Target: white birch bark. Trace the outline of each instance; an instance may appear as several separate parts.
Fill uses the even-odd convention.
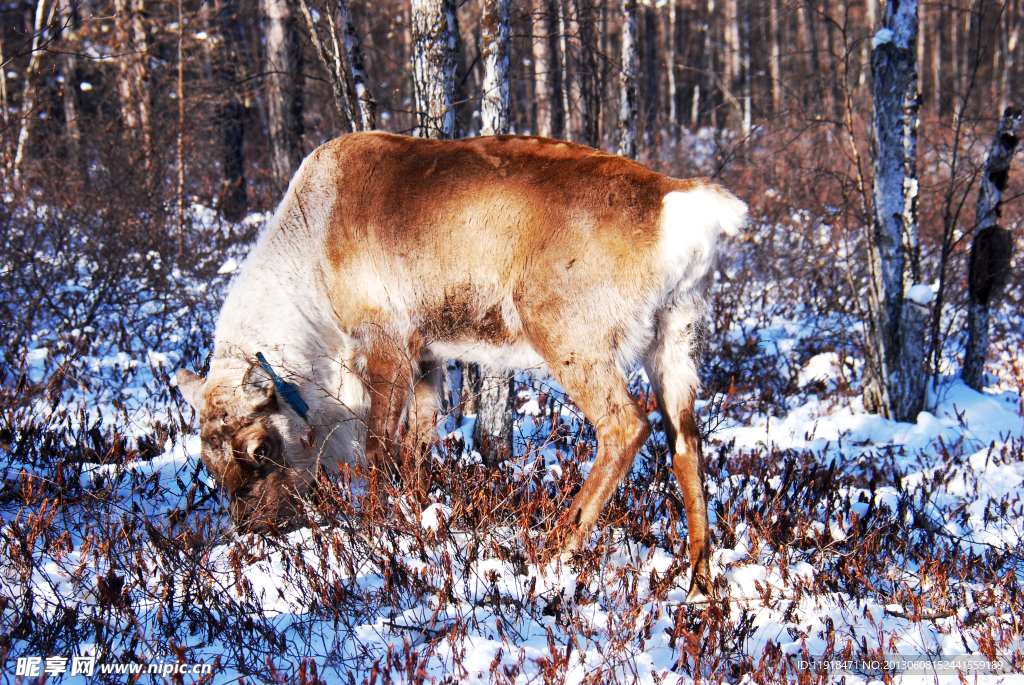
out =
[[[366,58],[353,19],[349,0],[338,0],[338,6],[340,18],[344,33],[344,40],[348,63],[356,101],[358,105],[360,129],[364,131],[374,130],[376,126],[376,103],[371,94],[369,79],[366,72]],[[332,24],[332,34],[334,29]]]
[[[479,393],[477,399],[477,417],[473,433],[474,445],[483,458],[485,465],[496,466],[500,461],[511,458],[513,454],[513,432],[515,412],[514,376],[504,372],[484,367],[477,370],[479,387]]]
[[[873,147],[873,217],[869,240],[871,280],[867,350],[868,366],[865,382],[865,405],[871,410],[900,421],[914,420],[923,407],[925,382],[924,344],[929,298],[904,298],[905,277],[918,278],[916,138],[918,101],[917,78],[917,58],[918,20],[916,0],[895,0],[886,6],[882,27],[873,38],[872,68],[874,85]]]
[[[454,137],[456,132],[455,105],[455,75],[459,57],[456,7],[453,0],[412,0],[412,24],[414,87],[418,124],[416,130],[416,136],[439,139],[449,139]]]
[[[638,66],[638,58],[636,45],[637,29],[636,19],[637,7],[637,0],[621,0],[622,24],[622,44],[619,97],[619,142],[617,154],[636,160],[637,154],[636,120],[637,116],[637,97],[636,78]]]
[[[484,135],[499,135],[508,134],[510,130],[509,55],[509,45],[510,31],[509,16],[510,0],[485,0],[481,24],[481,51],[484,67],[483,91],[481,109],[482,128],[480,132]]]
[[[989,342],[989,315],[990,305],[1005,283],[1010,268],[1013,244],[1013,237],[1010,231],[997,225],[1001,215],[1002,195],[1006,188],[1011,163],[1019,141],[1018,134],[1024,115],[1020,108],[1010,107],[1005,110],[995,137],[986,157],[985,170],[980,183],[968,278],[970,300],[968,315],[968,341],[964,360],[963,379],[968,386],[980,392],[984,386],[984,371]]]
[[[500,459],[511,457],[514,413],[513,377],[501,370],[466,363],[462,377],[466,381],[467,413],[471,407],[477,415],[473,433],[474,444],[487,465],[495,465]],[[482,135],[504,135],[510,131],[509,62],[510,25],[509,20],[510,0],[485,0],[481,25],[481,52],[484,65],[483,93],[481,109]]]

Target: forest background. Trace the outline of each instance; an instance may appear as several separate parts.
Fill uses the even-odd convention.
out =
[[[0,318],[0,449],[3,455],[0,656],[90,653],[127,662],[218,655],[221,677],[277,682],[328,680],[466,678],[464,665],[486,653],[482,681],[562,680],[576,669],[608,681],[703,677],[730,681],[822,675],[792,670],[791,654],[881,654],[912,630],[961,639],[965,652],[1008,653],[1009,670],[1020,674],[1024,559],[1020,510],[1024,355],[1021,314],[1019,163],[1013,161],[1022,83],[1021,0],[879,4],[873,0],[787,0],[466,2],[38,0],[0,5],[0,167],[2,171]],[[314,505],[321,525],[302,538],[234,537],[221,498],[196,457],[194,418],[168,381],[175,367],[203,370],[223,290],[305,154],[336,135],[364,129],[453,138],[497,130],[487,108],[496,41],[507,47],[508,131],[559,138],[624,154],[673,177],[713,177],[750,204],[752,220],[718,270],[702,411],[712,520],[725,596],[759,600],[758,609],[685,608],[672,598],[689,569],[683,556],[659,566],[654,551],[681,549],[682,519],[656,437],[605,515],[603,531],[565,583],[534,571],[544,536],[578,483],[594,437],[557,389],[522,374],[509,384],[513,429],[506,462],[468,457],[484,443],[459,427],[473,413],[474,387],[449,383],[443,453],[452,458],[436,471],[440,519],[364,520],[340,487]],[[878,402],[871,387],[877,278],[871,240],[877,232],[874,53],[892,39],[892,18],[899,7],[913,7],[919,23],[908,98],[897,109],[912,125],[915,168],[897,183],[916,203],[905,283],[926,287],[919,324],[922,400],[912,411]],[[972,277],[972,244],[992,221],[1005,231],[995,280]],[[982,304],[990,332],[974,378],[962,374],[970,319]],[[478,558],[493,561],[511,584],[468,582]],[[799,620],[853,600],[860,618],[837,614],[810,627]],[[814,432],[850,413],[876,428]],[[994,141],[1009,150],[1001,175],[991,175]],[[650,389],[633,376],[634,394],[653,412]],[[1003,204],[983,204],[986,184],[998,184]],[[741,579],[740,567],[766,569],[756,584]],[[810,406],[814,414],[796,429],[785,422]],[[643,662],[645,640],[667,654]],[[1000,409],[970,413],[996,397]],[[984,537],[1000,526],[1018,536]],[[962,480],[973,495],[951,494]]]

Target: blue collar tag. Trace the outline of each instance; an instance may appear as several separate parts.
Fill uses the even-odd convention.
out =
[[[262,353],[258,351],[256,358],[260,365],[270,376],[273,381],[277,393],[305,420],[309,408],[307,404],[300,395],[298,390],[295,384],[283,381],[273,369]]]

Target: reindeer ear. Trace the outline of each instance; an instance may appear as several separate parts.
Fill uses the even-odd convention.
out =
[[[274,383],[270,375],[257,362],[250,366],[243,379],[242,386],[242,394],[245,400],[251,405],[254,410],[267,408],[270,403],[275,402]]]
[[[204,403],[202,389],[205,384],[205,380],[196,374],[184,368],[178,370],[175,377],[176,384],[186,402],[198,412],[202,410]]]

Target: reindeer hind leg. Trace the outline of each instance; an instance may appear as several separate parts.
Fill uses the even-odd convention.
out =
[[[701,436],[695,413],[694,403],[700,388],[698,361],[701,350],[700,324],[704,313],[695,305],[670,307],[661,312],[655,340],[644,358],[644,365],[652,385],[666,432],[675,475],[682,493],[686,513],[692,573],[687,602],[700,602],[714,597],[714,587],[710,572],[710,536],[706,503],[703,490]]]

